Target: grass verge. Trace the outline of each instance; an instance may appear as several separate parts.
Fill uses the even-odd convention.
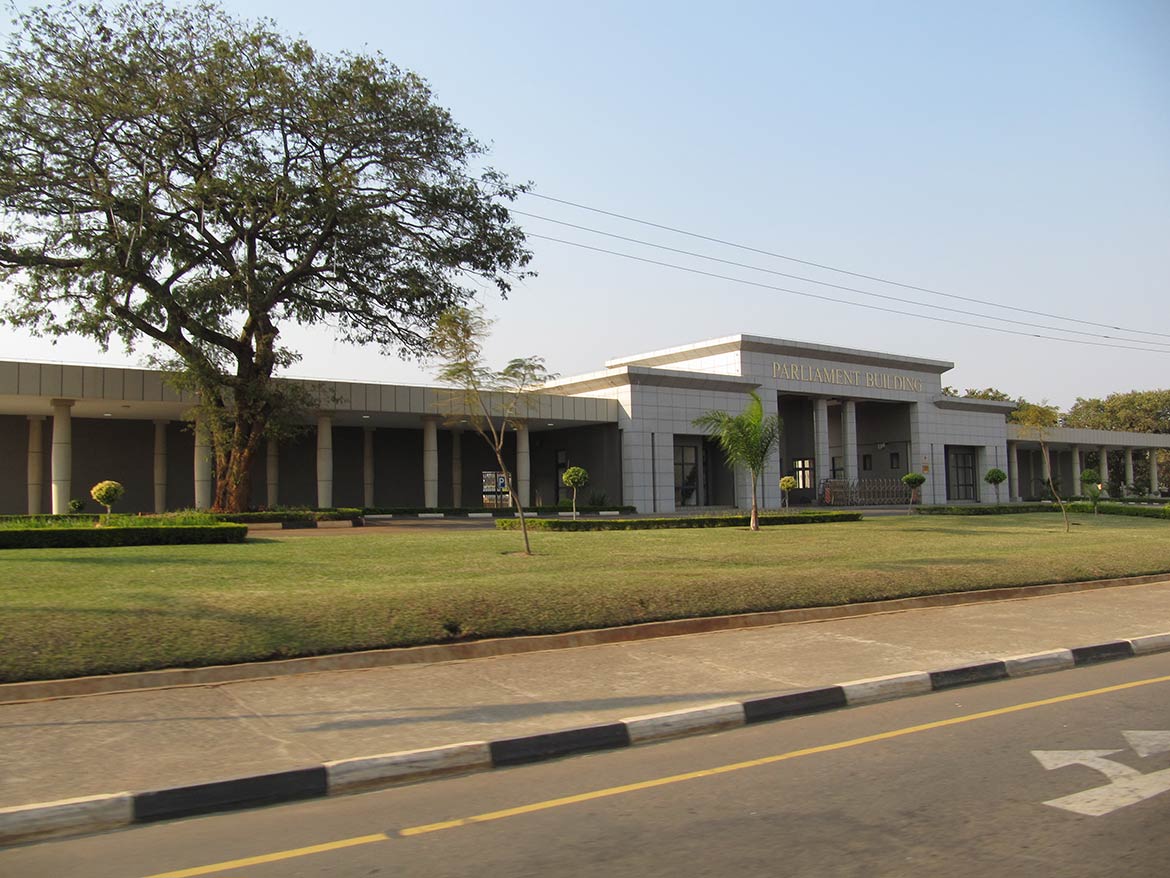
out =
[[[9,681],[200,665],[628,624],[654,620],[847,603],[944,592],[1170,571],[1167,521],[1077,514],[1070,535],[1056,515],[1035,514],[970,518],[899,516],[864,520],[845,527],[828,524],[767,528],[758,533],[731,528],[632,532],[542,533],[533,541],[536,557],[522,557],[518,534],[485,530],[434,533],[382,528],[317,538],[289,533],[235,545],[8,551],[0,561],[0,680]]]

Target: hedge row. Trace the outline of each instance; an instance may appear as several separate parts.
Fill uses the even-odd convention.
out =
[[[1017,503],[1008,505],[934,506],[917,507],[919,514],[969,516],[1015,514],[1041,512],[1060,512],[1060,506],[1054,502],[1045,503]],[[1098,503],[1098,514],[1154,518],[1159,519],[1170,518],[1170,504],[1164,507],[1152,506],[1139,506],[1109,501]],[[1093,507],[1090,501],[1077,501],[1065,502],[1070,512],[1084,513],[1093,513]]]
[[[409,515],[439,513],[449,516],[465,516],[470,513],[490,513],[499,517],[510,517],[515,515],[514,508],[509,507],[437,507],[433,508],[415,507],[368,507],[361,510],[364,515]],[[599,506],[579,505],[577,509],[579,514],[598,513],[602,511],[614,511],[622,513],[635,513],[635,507],[607,505]],[[559,506],[538,506],[524,509],[526,513],[549,514],[563,512],[572,512],[571,507]]]
[[[651,530],[658,529],[730,527],[745,527],[750,525],[750,514],[738,515],[624,519],[603,518],[599,519],[575,520],[568,518],[547,519],[539,518],[526,519],[529,527],[542,530],[559,531]],[[787,514],[759,515],[760,526],[786,525],[858,521],[863,517],[861,512],[835,512],[806,512]],[[501,519],[495,521],[497,529],[514,530],[521,526],[517,518]]]
[[[918,513],[924,515],[947,515],[968,516],[1014,514],[1041,512],[1059,512],[1059,506],[1054,503],[1022,503],[991,505],[965,505],[961,506],[939,505],[927,505],[915,507]]]
[[[316,510],[274,510],[238,513],[212,513],[218,521],[236,523],[273,523],[295,521],[331,521],[354,520],[363,517],[363,510],[358,508],[337,508]]]
[[[1149,495],[1143,495],[1141,496],[1127,496],[1102,498],[1103,502],[1107,502],[1117,504],[1142,504],[1146,505],[1155,504],[1161,504],[1165,502],[1165,497]],[[1082,501],[1089,502],[1090,498],[1084,495],[1074,495],[1073,496],[1062,498],[1071,502]],[[1038,498],[1027,498],[1025,502],[1039,502]]]
[[[1100,502],[1097,510],[1099,514],[1162,519],[1170,519],[1170,503],[1163,507],[1127,505],[1114,502]],[[1084,501],[1079,501],[1068,504],[1070,511],[1081,513],[1092,513],[1092,503]]]
[[[79,548],[190,544],[235,543],[243,542],[247,533],[246,525],[225,523],[213,525],[162,527],[139,526],[83,529],[73,528],[0,531],[0,548]]]

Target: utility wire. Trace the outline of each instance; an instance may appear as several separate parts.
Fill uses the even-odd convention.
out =
[[[651,259],[535,233],[526,233],[527,237],[550,241],[631,260],[758,288],[781,292],[832,303],[849,305],[870,310],[1012,335],[1106,348],[1165,354],[1170,351],[1047,335],[973,323],[946,318],[926,315],[860,302],[853,302],[828,296],[728,276]]]
[[[529,191],[522,194],[588,211],[738,249],[863,279],[948,298],[1042,317],[1124,332],[1170,338],[1170,333],[1128,328],[983,300],[901,282],[886,278],[853,271],[757,248],[597,208],[571,201]]]
[[[1170,347],[1170,343],[1108,335],[1084,330],[1071,329],[975,312],[942,305],[938,305],[838,284],[690,251],[658,244],[511,208],[511,213],[536,219],[630,243],[651,247],[669,252],[819,285],[903,304],[913,305],[982,319],[999,320],[1021,326],[1117,341]]]

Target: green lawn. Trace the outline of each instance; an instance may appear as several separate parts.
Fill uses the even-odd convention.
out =
[[[8,681],[252,660],[525,633],[542,633],[682,617],[843,603],[940,592],[1170,571],[1170,522],[1076,514],[1072,532],[1066,535],[1059,515],[1037,514],[971,518],[900,516],[851,523],[769,528],[630,532],[534,533],[535,558],[519,556],[520,534],[490,530],[444,531],[380,528],[360,533],[264,536],[239,545],[60,550],[9,550],[0,555],[0,680]]]

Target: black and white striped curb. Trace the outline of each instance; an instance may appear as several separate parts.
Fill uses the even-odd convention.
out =
[[[336,761],[300,769],[137,793],[124,792],[0,809],[0,845],[51,836],[95,832],[129,825],[353,792],[450,775],[536,762],[580,753],[619,748],[841,708],[879,702],[973,684],[1051,672],[1099,662],[1170,651],[1170,632],[1073,648],[1012,657],[934,671],[918,671],[626,719],[616,722],[486,742],[480,741]]]

